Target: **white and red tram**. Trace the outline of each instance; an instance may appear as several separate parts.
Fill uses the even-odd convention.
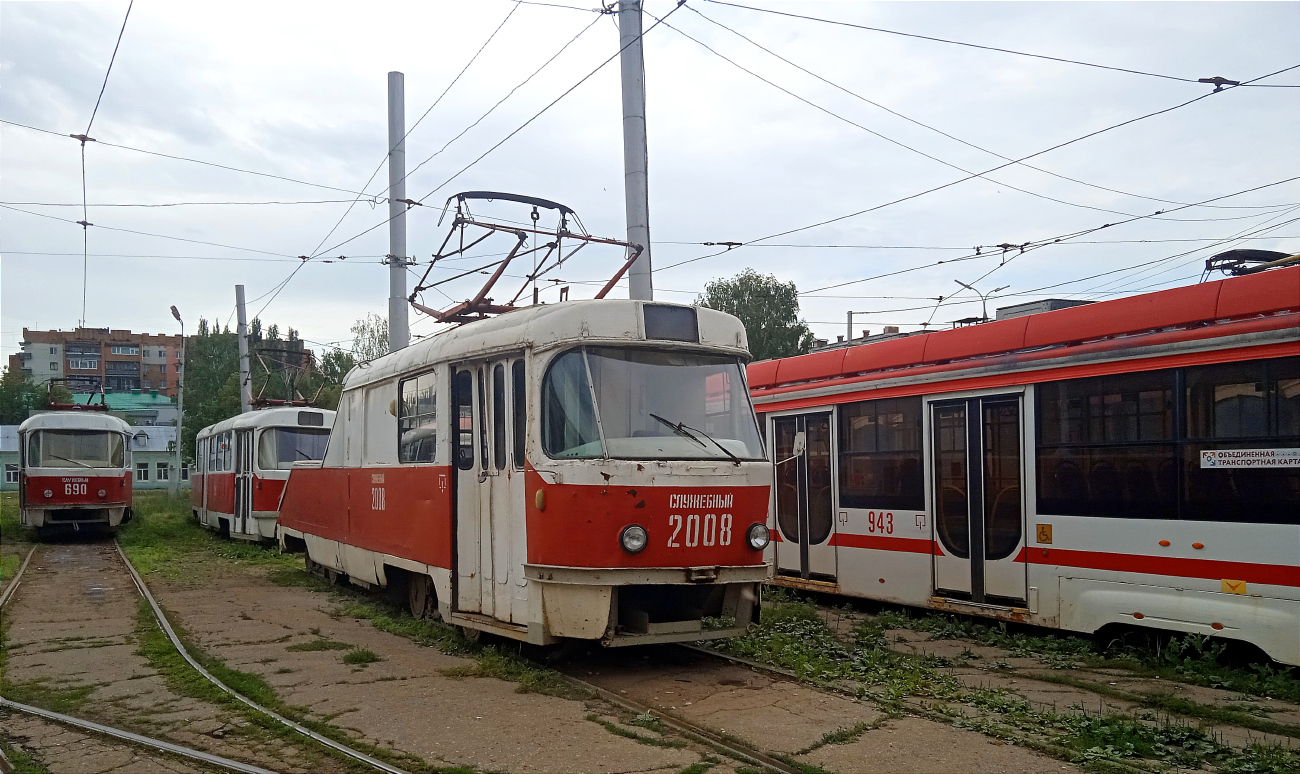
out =
[[[295,464],[282,503],[278,533],[285,548],[306,550],[308,563],[368,587],[405,583],[415,615],[438,615],[470,633],[486,631],[539,645],[576,637],[614,646],[734,635],[751,623],[759,583],[769,575],[763,556],[771,476],[743,376],[748,353],[743,325],[735,317],[705,308],[618,300],[587,300],[522,308],[452,329],[355,369],[347,377],[324,462]],[[724,619],[719,628],[702,628],[704,617]]]
[[[1135,625],[1249,641],[1280,662],[1300,665],[1300,266],[939,332],[913,334],[748,366],[751,393],[777,464],[772,511],[776,584],[1093,633],[1109,624]]]
[[[79,530],[83,527],[117,527],[130,520],[133,485],[130,449],[131,428],[125,421],[107,414],[87,411],[57,411],[33,415],[19,425],[19,483],[20,523],[46,533],[56,530]]]
[[[196,436],[196,463],[191,473],[191,506],[194,517],[204,526],[235,538],[250,540],[274,540],[280,500],[293,463],[300,460],[319,460],[323,458],[335,412],[316,408],[280,407],[248,412],[204,428]]]

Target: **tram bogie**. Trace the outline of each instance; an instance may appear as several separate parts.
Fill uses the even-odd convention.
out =
[[[294,465],[282,503],[279,533],[283,547],[306,550],[308,564],[368,587],[405,583],[415,615],[438,615],[453,625],[539,644],[577,637],[611,646],[701,639],[742,633],[754,617],[758,584],[769,575],[762,554],[771,475],[744,382],[745,334],[739,319],[710,309],[601,299],[522,308],[447,331],[353,370],[347,377],[325,459]]]
[[[1086,632],[1116,623],[1248,641],[1281,663],[1300,664],[1300,266],[946,331],[908,335],[749,366],[751,392],[777,463],[772,512],[774,584]],[[804,433],[806,449],[794,450],[796,434]]]
[[[110,415],[85,411],[57,411],[33,415],[19,425],[19,485],[20,523],[45,534],[57,531],[76,531],[89,527],[114,529],[130,520],[133,483],[130,447],[131,430],[126,422]]]
[[[255,541],[274,541],[280,501],[291,467],[299,460],[320,460],[323,456],[334,417],[333,411],[309,407],[277,407],[248,412],[204,428],[196,435],[195,464],[191,474],[191,508],[194,518],[205,527],[236,539]]]

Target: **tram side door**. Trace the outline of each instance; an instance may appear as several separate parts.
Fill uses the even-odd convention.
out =
[[[253,430],[235,431],[235,507],[231,531],[242,534],[249,534],[252,515],[253,487]]]
[[[490,550],[493,584],[493,609],[498,620],[524,623],[527,615],[527,602],[523,584],[523,566],[526,556],[524,459],[516,440],[517,423],[527,423],[515,391],[525,386],[524,380],[515,378],[516,368],[524,366],[520,356],[511,356],[490,361],[483,366],[481,378],[485,381],[484,404],[487,409],[488,459],[486,480],[480,486],[488,508],[492,541]]]
[[[832,494],[833,485],[831,431],[831,412],[772,417],[776,470],[775,475],[777,524],[782,541],[776,547],[777,573],[807,579],[834,582],[837,574],[836,555],[832,539],[835,527]],[[801,453],[795,455],[795,438],[800,433],[804,434],[805,444]]]
[[[930,403],[933,532],[940,550],[933,555],[933,581],[936,595],[983,604],[1006,606],[1025,605],[1027,585],[1026,563],[1015,561],[1025,544],[1023,416],[1021,395],[1013,393]]]

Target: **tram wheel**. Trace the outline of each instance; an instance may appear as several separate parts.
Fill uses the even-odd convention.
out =
[[[472,644],[478,644],[482,641],[483,635],[482,630],[464,626],[460,626],[459,629],[461,634],[466,640]]]
[[[424,574],[409,574],[407,582],[407,599],[409,611],[414,618],[426,620],[433,620],[439,617],[436,594],[431,578]]]

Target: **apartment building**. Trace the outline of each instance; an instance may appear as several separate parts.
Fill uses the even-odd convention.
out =
[[[78,327],[70,331],[35,331],[24,328],[20,352],[9,359],[10,366],[31,374],[38,385],[57,380],[74,393],[90,393],[103,389],[114,392],[129,392],[133,390],[157,390],[158,394],[175,398],[181,371],[181,336],[132,332],[128,330]]]

